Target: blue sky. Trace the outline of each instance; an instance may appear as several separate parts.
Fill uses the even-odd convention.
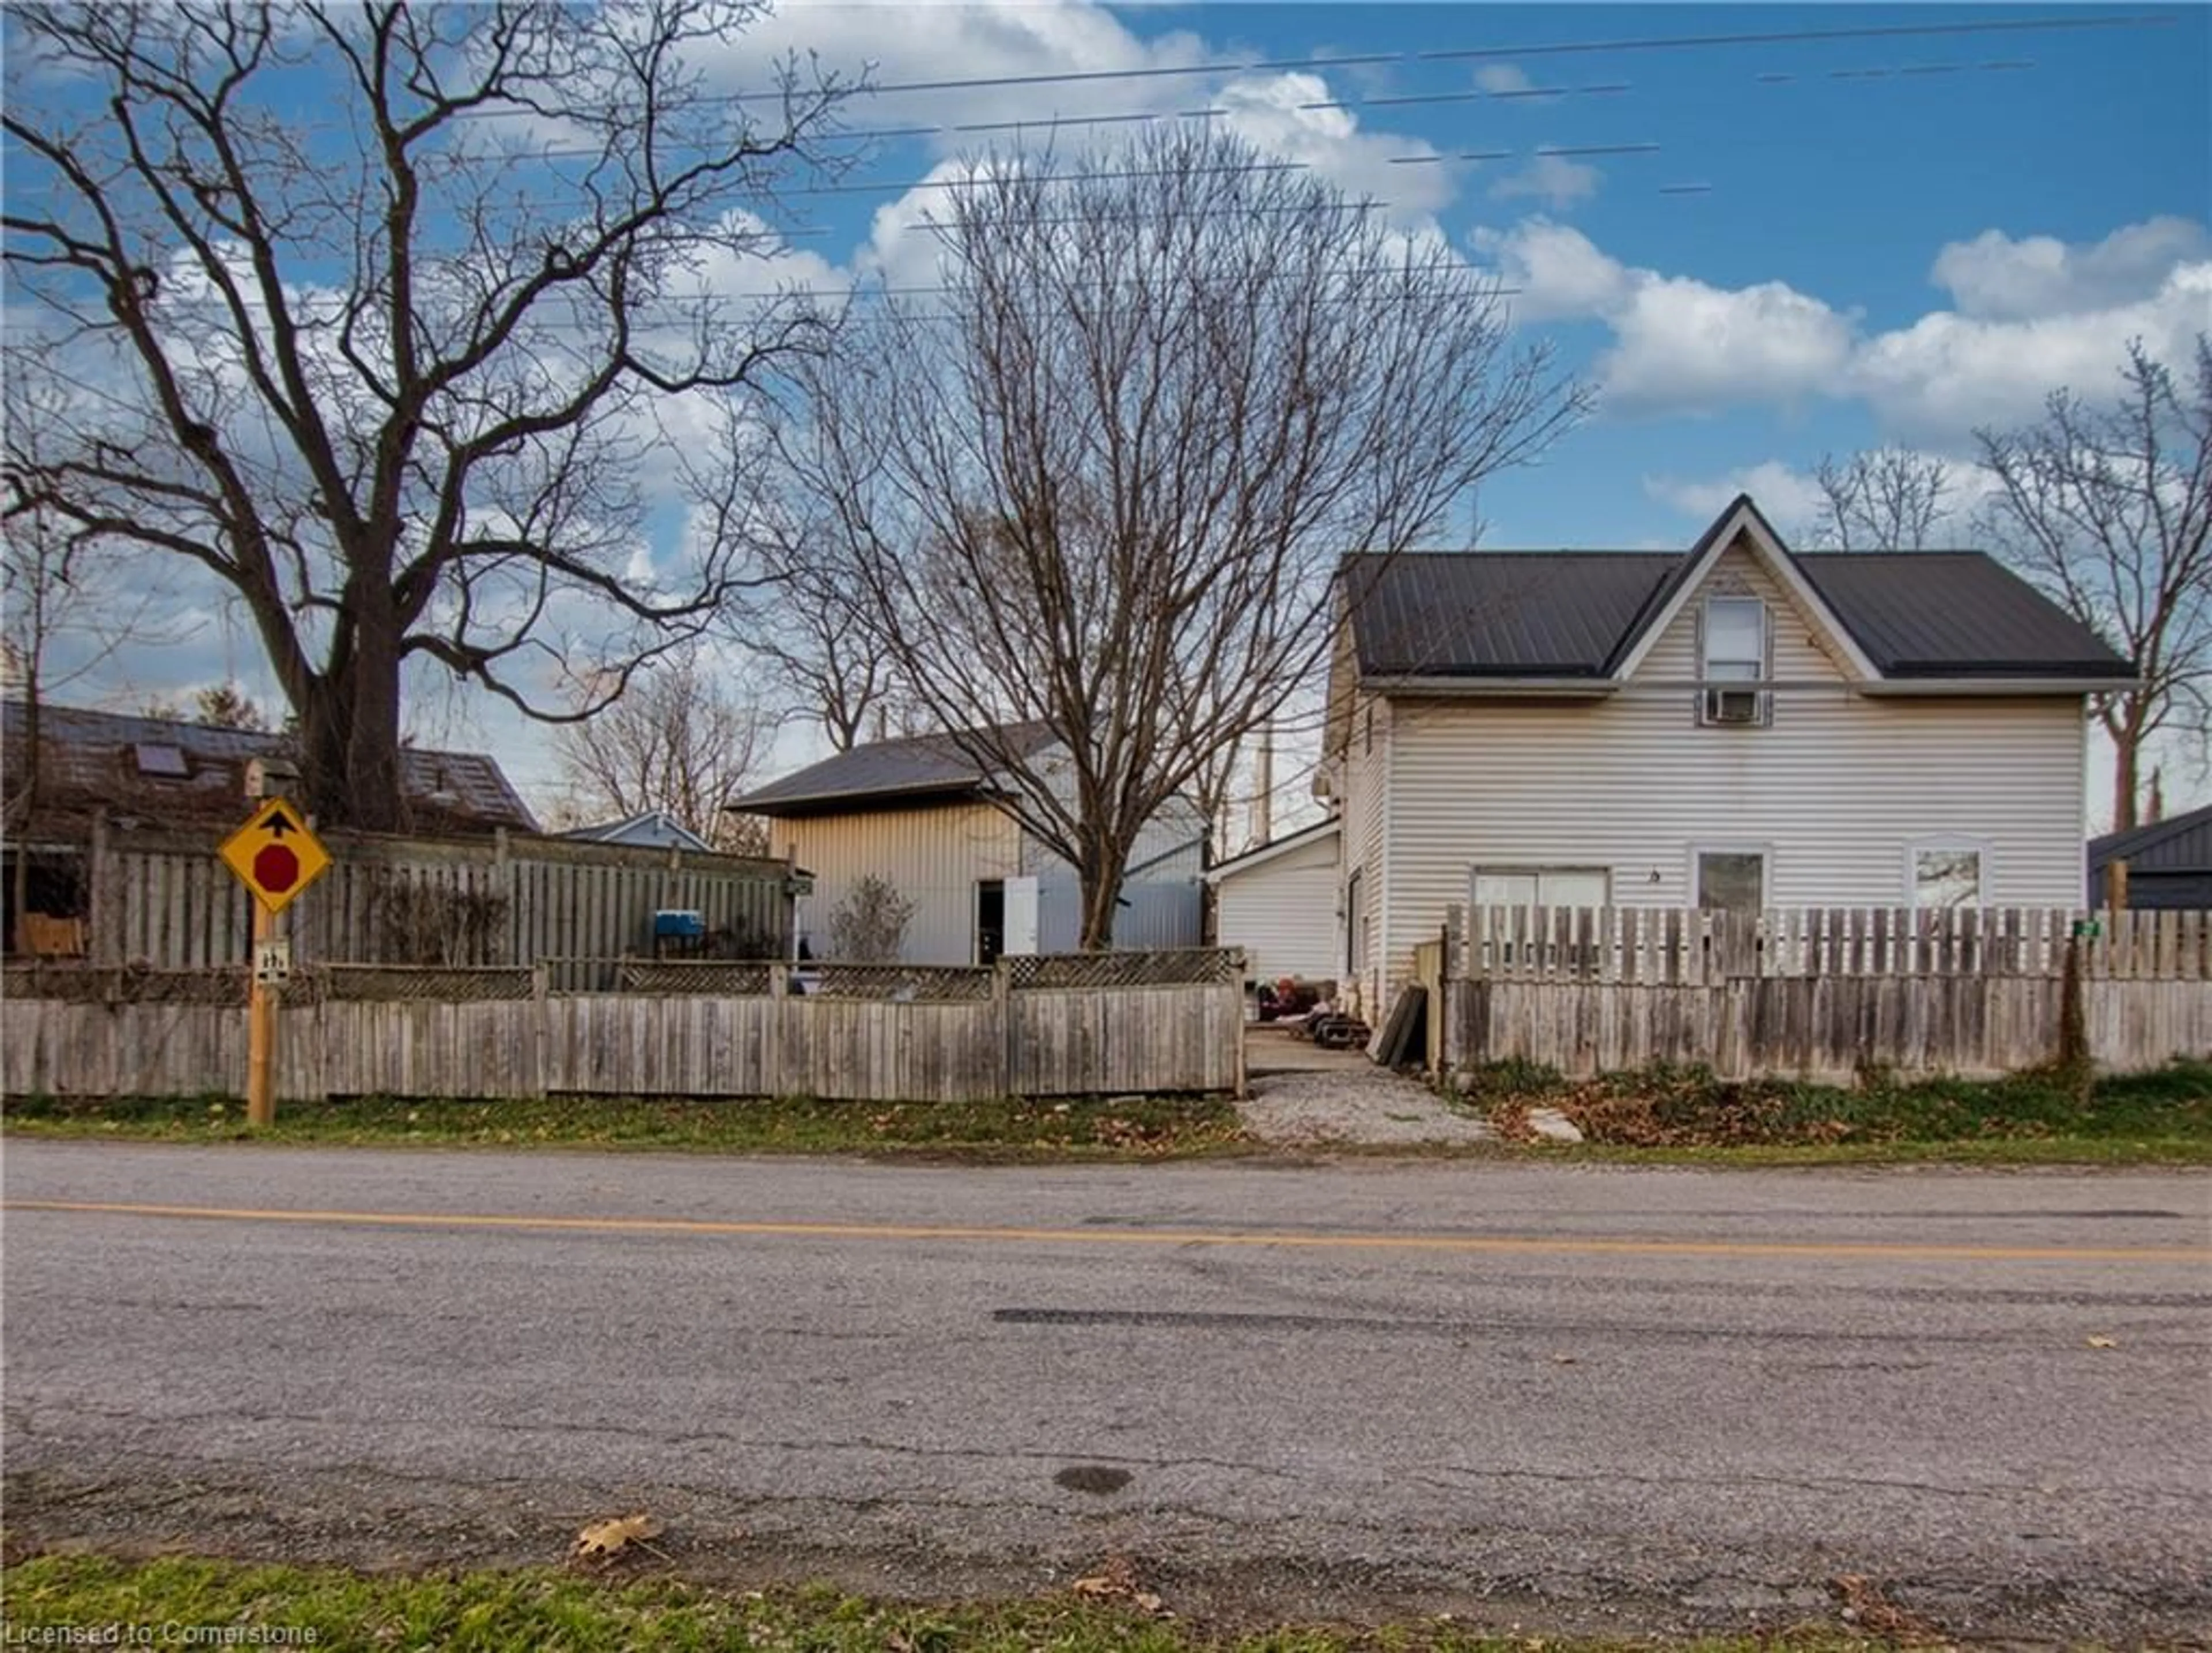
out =
[[[1062,3],[870,7],[796,3],[708,58],[707,71],[732,91],[762,86],[770,52],[797,50],[882,84],[1120,73],[1120,77],[890,93],[852,106],[854,128],[1032,121],[1022,134],[939,131],[877,143],[854,180],[884,191],[793,198],[775,222],[810,227],[779,273],[840,287],[859,273],[927,282],[929,238],[900,228],[922,213],[932,192],[900,191],[982,148],[1042,141],[1053,119],[1207,109],[1267,149],[1391,202],[1394,216],[1516,284],[1516,323],[1600,387],[1600,410],[1536,468],[1497,478],[1480,500],[1492,544],[1638,547],[1686,544],[1737,488],[1748,486],[1786,534],[1805,516],[1809,469],[1822,454],[1887,441],[1966,459],[1975,425],[2030,419],[2051,389],[2104,390],[2133,336],[2172,356],[2212,313],[2212,8],[1990,6],[1169,5],[1111,8]],[[547,740],[470,704],[422,709],[425,734],[491,743],[541,799],[556,776]],[[249,642],[229,632],[217,662],[211,641],[134,661],[119,697],[238,673],[270,700]],[[1682,44],[1688,37],[1890,30],[1921,33],[1737,44]],[[1656,144],[1646,152],[1538,156],[1537,149]],[[1452,161],[1468,151],[1510,150],[1505,160]],[[1115,128],[1067,128],[1063,145]],[[778,756],[794,763],[811,754],[796,738]]]

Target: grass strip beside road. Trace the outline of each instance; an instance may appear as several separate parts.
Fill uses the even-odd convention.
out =
[[[6,1130],[25,1135],[191,1142],[258,1139],[298,1144],[522,1147],[550,1146],[678,1149],[745,1153],[920,1152],[975,1158],[1145,1160],[1219,1152],[1244,1144],[1234,1103],[1222,1097],[1008,1099],[954,1103],[574,1097],[486,1100],[364,1098],[280,1103],[274,1127],[248,1131],[242,1105],[233,1098],[33,1098],[10,1099],[4,1115]]]
[[[206,1629],[198,1644],[501,1653],[559,1648],[572,1653],[623,1653],[634,1649],[807,1650],[807,1653],[1589,1653],[1667,1645],[1710,1653],[1750,1653],[1775,1647],[1772,1638],[1732,1638],[1668,1644],[1499,1636],[1432,1618],[1370,1631],[1294,1626],[1235,1629],[1191,1625],[1142,1612],[1126,1602],[1066,1595],[1012,1601],[923,1604],[869,1601],[818,1587],[742,1592],[707,1589],[672,1577],[611,1580],[550,1570],[364,1575],[335,1568],[259,1565],[183,1557],[134,1562],[73,1554],[30,1559],[0,1572],[0,1595],[11,1644],[36,1645],[45,1627],[149,1626],[156,1646],[165,1628]],[[1879,1644],[1815,1627],[1788,1637],[1792,1653],[1871,1653]]]
[[[1662,1067],[1578,1081],[1525,1063],[1500,1064],[1469,1073],[1456,1100],[1489,1120],[1507,1139],[1532,1143],[1531,1110],[1550,1108],[1577,1127],[1585,1140],[1575,1152],[1585,1156],[1717,1164],[1799,1164],[1936,1161],[1975,1164],[2212,1162],[2212,1061],[2179,1061],[2151,1073],[2101,1077],[2087,1085],[2063,1073],[2039,1070],[1985,1081],[1941,1078],[1909,1080],[1877,1073],[1849,1088],[1780,1080],[1721,1081],[1702,1068]]]

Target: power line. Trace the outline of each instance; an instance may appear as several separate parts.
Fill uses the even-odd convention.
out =
[[[1506,58],[1614,51],[1665,50],[1825,42],[1850,40],[1947,36],[2171,26],[2173,17],[2154,14],[2133,14],[2116,16],[1997,20],[1985,22],[1867,26],[1845,28],[1796,30],[1553,43],[1512,47],[1451,48],[1410,53],[1418,61],[1441,61]]]
[[[902,82],[853,88],[857,95],[880,96],[989,89],[1035,85],[1071,85],[1316,68],[1383,65],[1400,63],[1492,60],[1616,52],[1686,50],[1882,39],[1975,36],[2170,26],[2174,18],[2155,13],[2054,18],[2026,18],[1927,24],[1904,24],[1530,43],[1512,46],[1475,46],[1334,57],[1218,59],[1198,64]],[[716,94],[710,100],[739,103],[784,99],[786,92],[776,90]]]

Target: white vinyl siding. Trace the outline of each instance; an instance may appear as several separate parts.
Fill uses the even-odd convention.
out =
[[[1698,677],[1698,604],[1686,605],[1622,694],[1598,702],[1404,699],[1390,703],[1386,844],[1368,852],[1370,866],[1388,863],[1388,881],[1368,880],[1394,983],[1409,972],[1413,944],[1436,934],[1449,906],[1467,901],[1472,871],[1491,866],[1606,867],[1616,904],[1680,906],[1694,902],[1692,848],[1764,847],[1768,905],[1902,905],[1908,846],[1958,841],[1984,842],[1980,900],[1989,905],[2075,904],[2083,887],[2084,724],[2080,696],[1874,698],[1853,694],[1778,586],[1739,544],[1718,561],[1713,576],[1768,602],[1774,678],[1835,686],[1778,695],[1772,728],[1741,740],[1696,724],[1686,702]],[[1346,797],[1346,825],[1385,813],[1353,787]]]
[[[1381,696],[1357,696],[1346,766],[1346,799],[1340,873],[1344,884],[1331,908],[1340,925],[1352,922],[1347,909],[1349,879],[1360,873],[1363,893],[1359,921],[1365,932],[1364,937],[1342,936],[1338,958],[1361,960],[1358,969],[1346,972],[1365,994],[1364,1004],[1370,1008],[1380,988],[1379,965],[1384,945],[1381,896],[1386,886],[1386,821],[1391,804],[1389,786],[1390,750],[1397,718],[1396,704]],[[1364,738],[1370,715],[1375,733],[1371,748]]]
[[[870,874],[884,878],[915,906],[905,935],[902,960],[909,963],[957,965],[974,962],[975,884],[1022,874],[1020,832],[1008,817],[984,804],[967,803],[770,821],[771,852],[793,852],[799,866],[815,874],[815,892],[806,902],[799,926],[816,958],[828,957],[830,919],[854,884]]]
[[[1228,872],[1217,881],[1216,931],[1220,945],[1245,948],[1247,978],[1271,981],[1286,975],[1319,981],[1340,979],[1345,972],[1337,918],[1340,839],[1333,833],[1243,872]]]

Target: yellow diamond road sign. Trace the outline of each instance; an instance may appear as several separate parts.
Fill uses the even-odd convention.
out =
[[[281,911],[331,866],[331,857],[307,825],[303,816],[286,799],[270,799],[219,848],[219,857],[271,915]]]

